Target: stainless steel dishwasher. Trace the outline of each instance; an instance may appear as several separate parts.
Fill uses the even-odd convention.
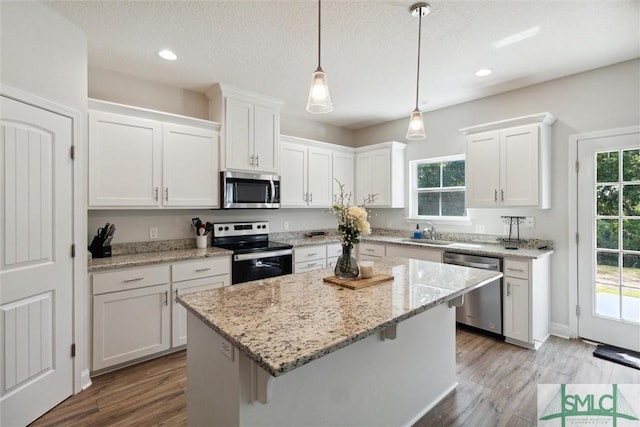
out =
[[[500,278],[466,294],[464,297],[464,302],[462,306],[457,308],[456,319],[458,323],[469,326],[503,337],[502,310],[502,279]],[[502,271],[502,258],[497,258],[449,252],[445,252],[443,260],[445,264],[450,264],[496,271]]]

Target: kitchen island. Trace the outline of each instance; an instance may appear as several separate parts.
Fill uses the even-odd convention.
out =
[[[394,280],[358,290],[350,290],[323,282],[322,278],[333,274],[330,269],[283,276],[182,296],[178,300],[188,309],[187,392],[188,425],[297,425],[411,425],[455,387],[455,304],[459,305],[465,293],[501,277],[501,273],[402,258],[390,258],[376,264],[376,273],[394,275]]]

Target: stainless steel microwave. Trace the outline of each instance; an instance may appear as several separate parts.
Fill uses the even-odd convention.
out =
[[[257,174],[242,172],[223,171],[221,174],[221,208],[226,209],[275,209],[280,208],[280,176],[276,175],[262,174]]]

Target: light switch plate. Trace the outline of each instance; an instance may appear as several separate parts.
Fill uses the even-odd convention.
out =
[[[233,347],[230,342],[222,338],[220,338],[220,350],[226,357],[232,361],[233,361]]]

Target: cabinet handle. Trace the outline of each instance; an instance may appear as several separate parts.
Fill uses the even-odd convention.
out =
[[[366,251],[370,252],[374,252],[374,249],[370,248],[365,248]]]
[[[155,201],[158,201],[159,193],[159,187],[155,187]]]
[[[309,202],[312,203],[313,201],[313,195],[312,193],[308,193],[310,194],[310,198]]]
[[[521,272],[523,273],[524,271],[523,269],[507,268],[508,271],[512,271]]]
[[[303,198],[305,202],[308,202],[308,193],[304,193]]]
[[[510,296],[511,294],[511,285],[508,281],[507,283],[507,296]]]
[[[167,186],[165,189],[165,200],[168,201],[169,199],[169,190]]]
[[[317,265],[317,263],[308,263],[307,266],[307,268],[312,267]]]
[[[166,291],[164,292],[165,298],[164,302],[165,306],[168,306],[168,291]]]
[[[261,166],[259,164],[259,155],[254,156],[256,157],[256,165],[257,167]]]
[[[251,166],[254,166],[254,155],[251,155],[250,158],[250,162]]]
[[[498,192],[496,188],[494,191],[494,201],[497,202],[498,200]]]
[[[504,191],[502,188],[501,193],[501,201],[504,202]]]
[[[145,278],[143,277],[136,277],[138,278],[129,279],[122,281],[125,283],[133,282],[142,280]]]
[[[206,267],[208,268],[204,268],[196,269],[195,272],[201,272],[211,270],[211,267]]]
[[[317,255],[317,253],[310,253],[306,255],[308,256],[306,257],[313,256]]]

